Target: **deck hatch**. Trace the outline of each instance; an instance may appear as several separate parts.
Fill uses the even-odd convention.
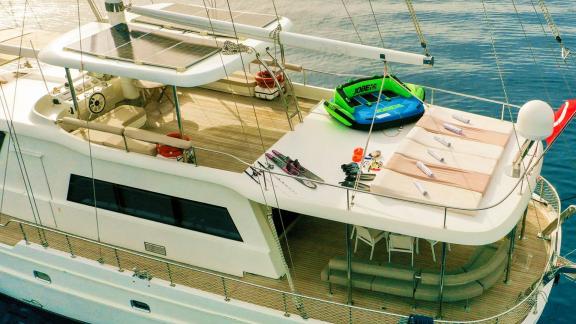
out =
[[[214,46],[214,42],[173,33],[127,24],[119,24],[84,38],[80,41],[68,45],[64,49],[105,58],[172,69],[182,71],[194,64],[220,51],[218,47]]]

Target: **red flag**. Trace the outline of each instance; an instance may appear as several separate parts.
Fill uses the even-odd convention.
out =
[[[553,131],[551,135],[546,139],[547,144],[549,145],[556,140],[556,139],[562,132],[576,113],[576,99],[572,99],[566,101],[555,113],[555,118]]]

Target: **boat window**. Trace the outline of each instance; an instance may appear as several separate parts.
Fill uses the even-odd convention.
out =
[[[130,303],[132,307],[132,308],[149,313],[151,310],[150,311],[150,306],[147,304],[146,303],[135,300],[131,300]]]
[[[229,216],[226,209],[216,206],[180,199],[178,202],[182,217],[181,223],[182,227],[206,233],[213,233],[214,235],[227,237],[234,240],[242,241],[234,223],[232,222],[221,223],[221,220]]]
[[[33,273],[35,277],[36,278],[42,281],[47,283],[51,283],[51,279],[50,276],[45,273],[38,271],[34,270]]]
[[[1,150],[5,139],[6,133],[2,132],[0,132],[0,152]]]
[[[227,209],[223,207],[185,199],[112,183],[72,174],[70,178],[67,200],[94,207],[96,198],[96,207],[170,225],[175,226],[238,241],[243,241]]]

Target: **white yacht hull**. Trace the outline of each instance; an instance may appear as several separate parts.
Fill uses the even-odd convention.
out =
[[[182,286],[171,287],[168,282],[155,278],[150,281],[132,276],[132,271],[120,272],[114,268],[80,257],[72,258],[66,253],[52,249],[45,249],[35,244],[27,245],[23,241],[12,247],[0,243],[0,269],[2,280],[0,287],[0,293],[7,295],[48,311],[79,320],[94,323],[173,323],[208,322],[212,323],[245,322],[270,323],[283,322],[304,322],[298,315],[287,317],[282,312],[235,300],[226,301],[220,296]],[[538,296],[538,301],[522,323],[536,323],[542,314],[553,286],[553,281],[542,288]],[[150,312],[145,312],[131,307],[130,300],[143,302],[150,306]],[[33,275],[34,270],[49,274],[52,283],[43,282]],[[310,319],[305,322],[315,321]]]
[[[96,262],[78,257],[72,259],[68,254],[52,249],[45,249],[37,245],[27,245],[21,242],[13,247],[0,244],[0,274],[1,278],[0,293],[7,295],[35,306],[71,318],[92,323],[188,323],[193,322],[208,323],[251,322],[267,323],[286,322],[302,322],[299,316],[286,317],[280,312],[235,300],[225,301],[222,297],[183,286],[171,287],[168,282],[157,279],[149,280],[133,277],[131,271],[120,272],[113,268]],[[130,300],[142,301],[150,306],[150,312],[145,312],[131,307]],[[34,270],[48,274],[52,282],[48,283],[33,277]]]

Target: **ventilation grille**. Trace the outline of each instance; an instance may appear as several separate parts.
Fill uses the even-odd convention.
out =
[[[146,251],[166,256],[166,248],[163,246],[147,242],[144,242],[145,248]]]

